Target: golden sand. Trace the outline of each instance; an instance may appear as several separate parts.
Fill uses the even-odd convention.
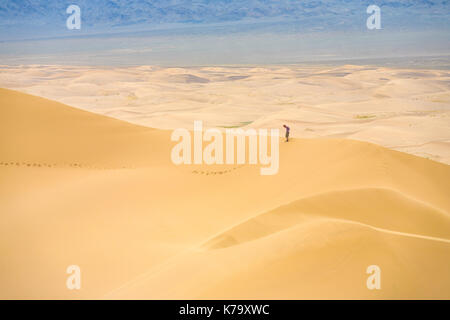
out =
[[[450,169],[448,165],[365,142],[343,139],[296,139],[280,145],[280,169],[276,176],[260,176],[258,166],[175,166],[170,160],[170,151],[175,143],[170,141],[170,131],[146,128],[67,106],[56,102],[0,88],[0,284],[0,299],[61,298],[115,298],[159,299],[164,298],[235,298],[258,299],[341,298],[345,299],[450,298]],[[81,266],[82,290],[68,290],[66,268],[70,265]],[[381,290],[368,290],[366,269],[370,264],[381,267]]]
[[[148,127],[161,129],[190,128],[195,120],[202,120],[205,127],[281,128],[282,124],[288,124],[291,128],[291,136],[298,138],[343,138],[369,142],[396,150],[420,156],[450,165],[450,70],[422,70],[350,65],[336,66],[276,65],[263,67],[251,66],[185,67],[181,68],[152,66],[124,67],[109,67],[25,65],[21,66],[0,66],[0,87],[7,88],[57,101],[71,106]]]

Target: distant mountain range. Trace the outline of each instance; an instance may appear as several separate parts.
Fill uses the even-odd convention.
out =
[[[30,0],[14,1],[0,0],[0,38],[11,38],[11,31],[19,36],[55,36],[64,34],[65,22],[68,16],[65,9],[71,4],[76,4],[81,8],[82,24],[90,32],[124,28],[133,28],[133,26],[145,26],[152,27],[173,24],[182,24],[203,25],[208,24],[276,21],[280,22],[293,21],[303,22],[312,29],[330,29],[339,28],[350,29],[355,25],[359,26],[367,17],[365,10],[369,4],[376,4],[382,8],[383,20],[391,26],[425,27],[436,26],[449,28],[450,5],[448,0],[424,0],[420,1],[404,0],[365,1],[357,0],[158,0],[70,0]]]

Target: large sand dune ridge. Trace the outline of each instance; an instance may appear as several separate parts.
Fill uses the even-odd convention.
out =
[[[292,136],[298,138],[344,138],[369,142],[441,162],[450,164],[450,72],[446,70],[413,69],[347,65],[293,65],[174,67],[150,66],[116,67],[45,65],[24,65],[20,66],[0,66],[0,87],[7,88],[43,97],[86,110],[140,125],[162,129],[191,128],[194,120],[202,120],[207,127],[236,127],[269,128],[289,124]]]
[[[294,139],[288,143],[280,143],[280,170],[275,176],[261,176],[257,166],[175,166],[170,160],[170,152],[175,143],[170,141],[171,131],[144,127],[73,108],[54,101],[0,88],[0,251],[0,299],[31,298],[156,298],[218,298],[281,299],[318,298],[345,299],[450,298],[450,169],[448,165],[365,142],[338,138]],[[73,264],[81,266],[82,290],[66,289],[66,267]],[[377,264],[381,269],[381,290],[368,290],[366,268]]]

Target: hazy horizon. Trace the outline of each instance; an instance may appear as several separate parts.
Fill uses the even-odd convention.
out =
[[[81,1],[0,1],[0,59],[4,65],[33,64],[96,65],[126,66],[143,65],[182,66],[221,65],[322,63],[337,61],[377,60],[387,58],[392,61],[404,57],[441,57],[440,65],[448,65],[450,50],[449,5],[447,1],[358,1],[354,0],[342,1],[272,1],[214,1],[200,0],[195,2],[182,0],[164,1]],[[379,5],[381,12],[381,30],[369,30],[366,25],[368,5]],[[70,30],[66,27],[67,14],[66,10],[73,3],[81,8],[81,28]],[[436,63],[424,61],[424,66],[432,66]],[[408,61],[406,65],[416,66]]]

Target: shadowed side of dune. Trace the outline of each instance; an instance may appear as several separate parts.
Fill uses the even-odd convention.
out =
[[[394,190],[378,188],[359,189],[329,192],[301,199],[259,215],[240,224],[226,231],[210,240],[202,246],[206,249],[215,249],[228,247],[268,236],[281,230],[287,229],[316,217],[323,217],[353,221],[397,232],[411,233],[423,236],[450,239],[450,216],[443,211],[404,195]]]
[[[447,265],[450,244],[445,242],[406,236],[377,230],[366,225],[350,221],[325,218],[317,218],[294,226],[271,235],[219,250],[194,250],[171,261],[163,267],[111,293],[107,298],[117,298],[134,299],[138,298],[191,299],[400,299],[440,299],[449,297],[450,278],[447,271]],[[366,285],[368,275],[366,271],[369,265],[378,265],[381,269],[381,290],[369,290]]]

